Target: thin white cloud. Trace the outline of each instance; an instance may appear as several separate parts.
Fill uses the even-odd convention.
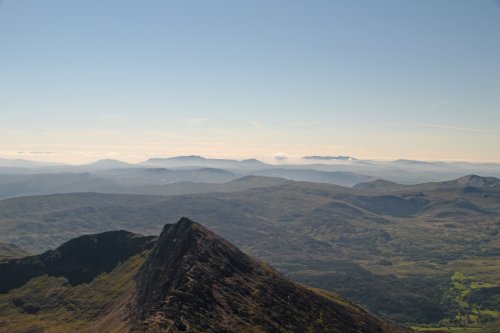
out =
[[[280,125],[271,126],[275,129],[286,128],[291,128],[305,126],[314,126],[318,125],[336,123],[336,121],[332,120],[319,120],[318,121],[300,122],[296,123],[292,123]]]
[[[485,128],[465,127],[449,125],[444,124],[424,123],[394,123],[392,124],[378,124],[363,126],[365,128],[389,127],[419,127],[436,128],[455,131],[474,132],[497,132],[499,129],[491,128]]]
[[[195,142],[194,144],[202,146],[226,146],[229,145],[225,142]]]
[[[29,151],[31,152],[26,152],[33,155],[44,155],[53,154],[53,152],[45,151]]]
[[[332,120],[320,120],[318,121],[300,122],[269,125],[253,121],[249,123],[257,128],[262,129],[271,129],[269,130],[278,129],[282,129],[298,127],[325,124],[335,122]]]
[[[438,108],[445,105],[450,104],[450,101],[446,100],[442,100],[437,102],[436,102],[433,104],[429,105],[429,108],[435,109],[433,108]]]
[[[286,153],[282,152],[278,152],[273,155],[273,159],[279,161],[284,161],[288,159],[288,155]]]
[[[338,129],[351,130],[369,128],[401,127],[418,127],[439,128],[449,130],[459,131],[476,132],[494,132],[498,131],[498,128],[487,128],[467,127],[448,125],[444,124],[424,123],[388,123],[384,124],[376,124],[356,126],[337,126],[330,129]],[[260,123],[255,122],[251,122],[252,125],[258,128],[263,128],[271,130],[276,129],[281,129],[305,126],[309,126],[331,124],[336,122],[332,120],[321,120],[319,121],[314,121],[298,123],[293,123],[274,125],[269,125],[267,126]]]
[[[208,121],[208,119],[204,118],[187,118],[183,120],[187,125],[192,126],[198,126]]]
[[[0,129],[0,135],[20,136],[32,135],[34,133],[27,131],[16,130],[4,129]]]
[[[54,152],[46,151],[0,151],[0,154],[7,155],[35,155],[33,156],[40,155],[47,155],[54,154]]]
[[[474,132],[490,132],[492,131],[488,129],[465,127],[453,126],[437,124],[416,124],[417,126],[426,127],[439,128],[449,130],[459,131]]]
[[[100,120],[107,121],[116,122],[125,120],[129,117],[128,116],[119,114],[109,114],[105,115],[100,115],[99,118]]]
[[[257,121],[252,121],[249,123],[253,126],[258,129],[262,129],[266,127],[266,126],[261,123]]]
[[[189,137],[176,134],[172,132],[160,131],[146,131],[145,134],[148,135],[159,137],[174,139],[185,139]]]

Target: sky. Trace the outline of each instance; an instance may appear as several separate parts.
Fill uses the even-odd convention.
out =
[[[0,158],[19,158],[76,163],[112,158],[134,162],[156,157],[192,154],[214,157],[272,160],[273,156],[295,158],[307,155],[344,155],[374,159],[394,159],[500,161],[500,3],[493,0],[251,0],[181,0],[177,1],[79,0],[0,0]]]

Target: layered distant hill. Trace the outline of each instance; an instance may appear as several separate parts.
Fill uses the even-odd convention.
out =
[[[287,181],[282,178],[251,176],[240,176],[228,171],[217,169],[175,170],[152,168],[139,169],[131,168],[115,170],[108,170],[92,173],[65,173],[21,175],[0,175],[0,198],[18,197],[32,195],[87,192],[106,193],[136,194],[173,195],[218,192],[229,192],[257,187],[273,186]]]
[[[255,159],[239,160],[206,158],[194,155],[163,158],[152,158],[139,164],[134,164],[108,159],[81,165],[69,165],[42,163],[23,160],[12,160],[0,159],[0,180],[17,175],[35,175],[62,174],[62,178],[71,175],[78,176],[82,174],[90,175],[92,179],[104,184],[96,190],[101,191],[128,193],[136,193],[127,188],[128,180],[133,180],[135,184],[146,185],[154,181],[155,185],[188,181],[192,182],[223,183],[245,176],[267,176],[284,178],[290,180],[327,183],[345,186],[352,186],[358,183],[381,179],[403,184],[415,184],[427,182],[438,182],[461,177],[468,174],[477,174],[483,176],[500,177],[500,164],[490,163],[440,162],[416,161],[411,160],[379,161],[357,159],[349,156],[305,156],[298,165],[283,162],[276,165],[264,163]],[[30,194],[49,194],[54,192],[44,192],[40,190]],[[17,184],[15,178],[11,183]]]
[[[301,332],[389,333],[409,332],[403,328],[374,316],[337,295],[325,291],[308,288],[290,281],[267,265],[248,256],[226,241],[200,225],[183,217],[179,222],[165,226],[159,238],[145,237],[123,231],[78,237],[42,255],[0,262],[0,332],[57,332],[61,331],[82,332],[94,331],[99,332]]]
[[[373,177],[346,171],[327,171],[290,167],[279,167],[263,163],[254,159],[241,161],[225,159],[209,159],[198,156],[181,156],[169,158],[156,158],[136,165],[114,160],[101,160],[94,163],[74,166],[66,165],[49,165],[26,161],[15,161],[5,162],[3,168],[0,160],[0,198],[5,198],[32,195],[84,192],[167,195],[205,193],[213,191],[228,192],[238,189],[246,189],[265,185],[265,180],[259,177],[283,178],[281,181],[288,180],[319,182],[350,186],[363,182],[375,180]],[[269,178],[268,183],[273,186],[278,180]]]
[[[424,191],[447,190],[461,189],[463,191],[479,191],[483,189],[494,188],[500,185],[500,179],[493,177],[483,177],[475,175],[468,175],[463,177],[449,181],[425,183],[412,185],[403,185],[381,179],[366,183],[361,183],[354,186],[353,188],[365,191],[379,193],[409,191]]]
[[[206,167],[226,169],[243,170],[261,169],[272,166],[255,159],[238,160],[226,159],[214,159],[201,157],[201,156],[192,155],[190,156],[181,156],[165,158],[152,158],[140,164],[157,167],[171,168],[192,167]]]
[[[303,157],[304,160],[323,161],[352,161],[356,160],[355,158],[348,156],[319,156],[316,155],[312,156],[307,156]]]

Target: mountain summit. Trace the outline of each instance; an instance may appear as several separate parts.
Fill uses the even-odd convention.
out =
[[[49,259],[57,255],[57,270],[43,269],[30,280],[2,291],[0,295],[0,322],[8,323],[0,328],[0,333],[17,331],[28,323],[37,323],[28,329],[51,332],[53,328],[75,332],[85,332],[89,330],[99,332],[201,332],[205,333],[226,332],[288,332],[401,333],[409,331],[372,315],[361,308],[332,293],[310,289],[290,281],[267,265],[250,257],[219,236],[187,218],[182,218],[175,224],[166,225],[152,246],[138,246],[136,255],[130,253],[111,270],[108,264],[100,273],[95,270],[100,266],[86,262],[95,256],[88,252],[104,247],[92,245],[88,240],[111,241],[112,233],[106,233],[106,237],[88,236],[65,244],[55,251],[21,260],[12,260],[0,265],[0,275],[10,272],[17,272],[19,268],[31,272],[30,265],[48,267]],[[68,276],[73,277],[74,269],[69,276],[61,265],[66,263],[71,266],[73,257],[80,252],[84,254],[86,265],[93,268],[92,279],[73,279],[68,282]],[[147,244],[154,240],[120,232],[122,243],[130,250],[131,239],[135,243]],[[115,246],[105,246],[105,252],[112,252]],[[79,250],[75,248],[79,243],[83,248]]]
[[[186,218],[182,218],[177,224],[165,226],[156,245],[140,270],[137,280],[137,292],[133,312],[132,329],[140,331],[160,330],[198,332],[381,332],[402,332],[404,331],[368,314],[363,310],[331,294],[320,294],[290,281],[267,265],[248,256],[228,242],[202,226]]]
[[[201,156],[193,155],[188,156],[179,156],[164,158],[151,158],[141,163],[141,164],[151,166],[171,168],[192,167],[204,167],[228,169],[245,170],[258,170],[269,167],[269,165],[256,159],[235,160],[231,159],[206,158]]]

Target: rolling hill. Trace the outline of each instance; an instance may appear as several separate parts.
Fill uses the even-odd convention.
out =
[[[363,182],[353,186],[353,188],[365,191],[379,193],[410,191],[425,191],[448,190],[478,191],[482,189],[494,188],[498,186],[500,187],[500,179],[493,177],[483,177],[471,174],[455,179],[446,181],[425,183],[412,185],[405,185],[380,179],[370,182]]]
[[[269,177],[251,176],[241,176],[224,170],[216,169],[172,170],[157,168],[126,168],[128,169],[98,171],[92,174],[88,173],[65,173],[22,175],[0,175],[0,198],[6,198],[36,195],[86,192],[132,194],[172,195],[217,192],[229,192],[259,187],[273,186],[277,184],[286,182],[286,180]]]

